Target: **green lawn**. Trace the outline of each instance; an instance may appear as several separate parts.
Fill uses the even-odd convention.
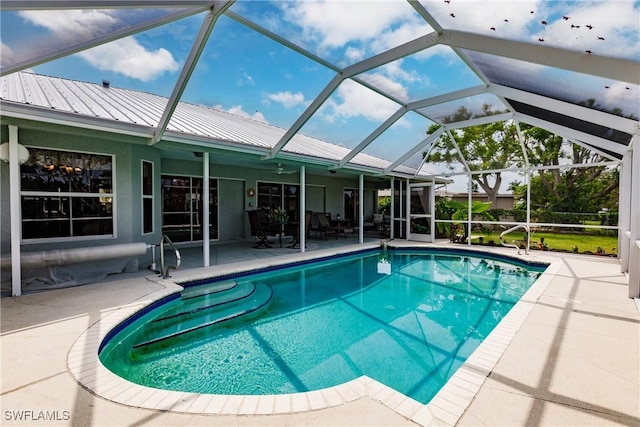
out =
[[[531,236],[531,248],[538,248],[541,242],[541,238],[544,238],[544,243],[549,250],[561,250],[573,252],[576,246],[578,253],[589,252],[596,253],[600,247],[607,254],[618,254],[618,241],[617,236],[612,234],[611,236],[590,234],[539,232],[535,231]],[[496,245],[499,245],[499,232],[487,232],[473,231],[471,236],[483,236],[485,245],[490,240],[494,241]],[[519,231],[515,231],[505,236],[505,241],[511,243],[524,240],[524,232]],[[479,239],[474,239],[472,243],[477,243]]]

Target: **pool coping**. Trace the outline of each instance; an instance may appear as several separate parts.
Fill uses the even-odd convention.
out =
[[[561,260],[553,258],[536,257],[536,262],[549,263],[548,267],[502,320],[439,391],[428,404],[423,404],[367,376],[363,376],[342,384],[324,389],[298,393],[273,395],[231,395],[205,394],[162,390],[136,384],[118,376],[105,367],[99,359],[98,352],[102,342],[120,323],[145,307],[184,288],[175,282],[182,283],[207,277],[224,275],[227,271],[247,271],[257,268],[255,263],[247,264],[246,270],[239,264],[229,264],[213,273],[207,269],[184,275],[178,280],[165,279],[156,281],[165,288],[149,295],[143,300],[124,305],[103,317],[83,332],[73,344],[67,356],[67,368],[78,383],[98,396],[120,404],[141,408],[182,413],[232,415],[269,415],[298,413],[335,407],[366,397],[377,401],[413,422],[424,426],[436,424],[452,426],[456,424],[528,316],[531,310],[560,268]],[[323,255],[302,253],[286,260],[272,260],[260,266],[266,267],[290,264],[294,260],[314,260]],[[473,248],[470,252],[530,262],[530,258],[509,255],[489,250],[480,250]],[[378,246],[370,244],[355,250],[330,251],[335,256],[358,252]],[[439,245],[419,244],[421,248],[442,249]],[[395,248],[415,248],[403,242]]]

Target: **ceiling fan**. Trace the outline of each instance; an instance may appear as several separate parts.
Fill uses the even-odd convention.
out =
[[[274,171],[272,172],[279,175],[286,174],[293,174],[297,173],[296,171],[292,170],[287,170],[283,167],[281,163],[278,163],[278,165]]]

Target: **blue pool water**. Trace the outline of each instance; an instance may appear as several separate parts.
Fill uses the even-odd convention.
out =
[[[162,389],[215,394],[273,394],[309,391],[337,385],[365,375],[423,403],[429,401],[511,308],[544,270],[544,266],[527,265],[500,258],[479,257],[473,254],[394,250],[384,254],[374,251],[188,287],[165,302],[126,322],[104,341],[99,358],[113,372],[133,382]]]

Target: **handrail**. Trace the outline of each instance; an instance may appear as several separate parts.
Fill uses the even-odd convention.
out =
[[[160,240],[159,247],[160,245],[160,272],[162,279],[171,277],[168,272],[172,269],[177,271],[180,267],[181,261],[181,257],[180,253],[168,236],[163,234]],[[165,270],[164,242],[166,241],[169,245],[174,251],[176,258],[176,266],[167,266]]]
[[[501,242],[502,246],[508,247],[512,247],[517,249],[517,254],[520,255],[520,250],[519,245],[506,243],[503,239],[503,236],[519,228],[524,228],[526,232],[527,238],[525,244],[525,254],[529,255],[528,254],[528,249],[529,241],[528,243],[529,230],[529,226],[522,224],[520,224],[502,232],[499,237]]]

